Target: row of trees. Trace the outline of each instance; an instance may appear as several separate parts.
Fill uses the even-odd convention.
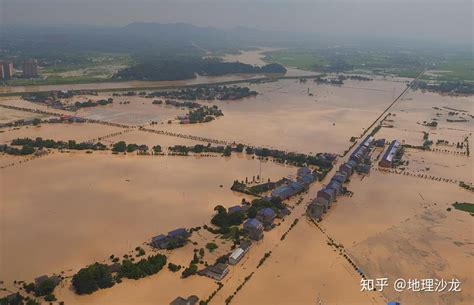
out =
[[[161,97],[177,99],[192,100],[216,100],[214,99],[223,100],[234,100],[257,95],[258,93],[249,89],[248,87],[232,86],[227,86],[205,86],[194,88],[187,88],[179,90],[169,91],[156,91],[149,94],[148,97]]]
[[[107,265],[99,263],[95,263],[79,270],[72,278],[72,284],[77,294],[90,294],[98,290],[111,287],[116,283],[121,282],[121,278],[138,279],[158,273],[167,263],[167,256],[160,254],[156,254],[143,259],[137,262],[132,262],[131,260],[127,259],[123,261],[115,277],[112,274]]]
[[[95,143],[91,142],[81,142],[77,143],[75,140],[61,141],[56,141],[52,139],[42,139],[41,137],[37,137],[35,140],[28,138],[18,138],[12,140],[11,145],[18,146],[22,145],[27,146],[38,148],[52,148],[61,149],[84,150],[106,150],[107,148],[105,145],[99,142]]]
[[[116,79],[141,80],[182,80],[195,78],[196,74],[203,75],[219,76],[229,74],[254,73],[286,73],[286,69],[281,64],[271,64],[261,67],[251,65],[238,62],[224,62],[219,59],[212,58],[188,57],[186,58],[149,58],[143,59],[136,65],[121,70],[113,77]]]

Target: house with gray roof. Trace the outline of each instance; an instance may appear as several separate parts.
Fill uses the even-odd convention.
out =
[[[185,299],[179,296],[170,303],[170,305],[197,305],[199,301],[199,299],[196,295],[192,295]]]
[[[297,176],[300,177],[311,174],[312,172],[312,170],[308,167],[302,167],[297,170]]]
[[[172,231],[168,232],[168,236],[170,237],[174,237],[187,238],[191,235],[190,234],[186,229],[182,228],[179,228]]]
[[[257,212],[257,219],[261,221],[265,227],[270,226],[272,225],[275,218],[276,218],[276,214],[274,210],[271,208],[263,208]]]
[[[242,206],[238,205],[230,207],[228,209],[228,214],[231,214],[235,212],[243,212],[243,210]]]
[[[257,241],[262,239],[263,237],[263,231],[264,227],[263,225],[258,219],[254,218],[250,218],[245,222],[243,226],[245,231],[248,233],[249,238]]]
[[[203,275],[211,278],[215,280],[220,281],[228,274],[229,270],[228,265],[223,263],[217,263],[217,264],[209,266],[202,270],[198,272],[199,275]]]
[[[319,197],[312,200],[312,204],[314,204],[322,206],[324,208],[324,212],[325,212],[330,208],[330,204],[329,200],[326,199],[321,197]]]
[[[334,189],[337,197],[339,195],[342,193],[342,185],[338,182],[334,180],[331,180],[329,184],[325,188]]]
[[[400,148],[401,144],[399,141],[395,140],[394,139],[386,150],[379,163],[379,166],[384,167],[391,167],[393,163],[394,158],[396,154]]]
[[[324,188],[319,191],[318,191],[317,195],[318,199],[319,197],[327,199],[331,204],[335,199],[336,195],[335,190],[333,190],[328,188]]]
[[[313,203],[312,203],[308,205],[306,212],[307,215],[312,218],[317,220],[320,219],[325,212],[325,210],[323,206]]]
[[[289,187],[294,190],[294,194],[298,193],[304,190],[305,189],[305,185],[297,181],[294,181],[289,184]]]
[[[294,195],[294,190],[291,188],[287,186],[281,186],[272,191],[271,195],[273,196],[271,197],[281,198],[279,199],[283,200],[287,199],[293,195]]]
[[[347,178],[347,174],[342,172],[336,172],[336,173],[331,180],[337,181],[338,183],[343,184],[345,182]]]

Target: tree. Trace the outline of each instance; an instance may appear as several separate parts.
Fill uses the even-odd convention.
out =
[[[196,273],[197,271],[197,265],[193,264],[190,265],[190,266],[183,271],[181,275],[183,277],[181,278],[186,278]]]
[[[199,257],[198,257],[196,252],[195,252],[193,257],[192,264],[197,264],[199,261]]]
[[[226,209],[221,205],[216,205],[218,206],[214,207],[214,211],[216,211],[220,214],[221,213],[225,213],[226,211]]]
[[[225,156],[231,156],[231,151],[232,153],[231,145],[230,147],[229,145],[225,147],[223,154]]]
[[[244,145],[239,143],[238,145],[237,143],[236,149],[238,152],[242,152],[244,148]]]
[[[35,295],[38,296],[43,296],[51,294],[56,286],[56,285],[52,280],[48,279],[46,279],[37,286],[35,290]]]
[[[174,264],[170,262],[168,265],[168,269],[173,272],[176,272],[180,270],[181,268],[181,266],[179,265]]]
[[[120,141],[118,142],[113,144],[113,146],[112,151],[117,152],[125,152],[127,148],[126,142],[122,141]]]
[[[100,288],[104,288],[113,287],[114,283],[110,272],[105,264],[96,263],[81,269],[74,275],[72,279],[72,284],[77,294],[90,294]]]
[[[214,250],[218,248],[218,246],[214,243],[210,242],[212,243],[208,243],[207,242],[206,247],[209,251],[209,252],[213,252]]]

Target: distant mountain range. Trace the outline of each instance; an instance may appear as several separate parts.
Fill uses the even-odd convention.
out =
[[[155,49],[160,50],[164,49],[185,48],[204,51],[224,51],[235,50],[260,45],[283,45],[294,44],[300,41],[305,41],[304,34],[299,34],[271,31],[265,31],[241,27],[227,30],[210,27],[200,27],[184,23],[161,24],[155,23],[135,22],[123,27],[97,27],[75,26],[40,27],[18,26],[3,26],[0,30],[0,42],[5,47],[16,47],[36,49],[56,49],[60,48],[80,51],[114,51],[125,52]]]

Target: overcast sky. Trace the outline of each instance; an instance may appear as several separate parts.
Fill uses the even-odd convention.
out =
[[[122,26],[132,22],[140,21],[166,23],[184,22],[202,26],[211,26],[223,28],[235,27],[240,25],[262,29],[266,29],[352,35],[367,35],[430,40],[444,40],[464,42],[473,40],[472,28],[473,0],[312,0],[152,0],[0,0],[0,24],[39,24],[43,25],[78,24]]]

